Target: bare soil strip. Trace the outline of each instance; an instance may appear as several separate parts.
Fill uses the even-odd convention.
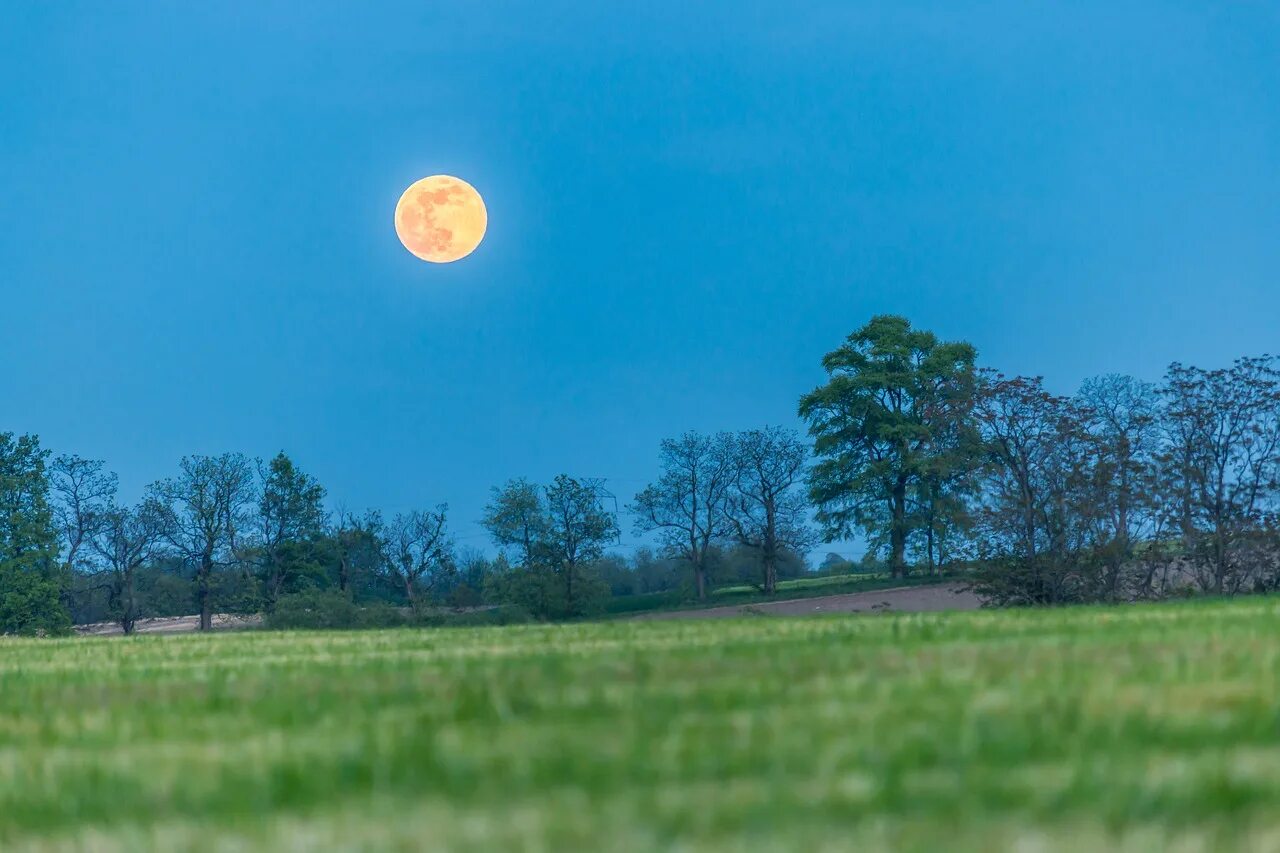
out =
[[[136,634],[176,634],[196,632],[199,627],[199,615],[178,617],[162,617],[139,619],[135,624],[134,629]],[[262,625],[262,617],[257,615],[241,616],[230,614],[212,614],[212,626],[214,630],[233,630]],[[124,633],[117,622],[101,622],[74,626],[76,633],[85,636],[100,636],[119,635]]]

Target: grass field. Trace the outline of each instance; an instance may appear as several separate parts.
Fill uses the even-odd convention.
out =
[[[0,641],[0,850],[195,850],[630,849],[948,849],[1169,849],[1280,845],[1280,600],[1249,599],[1122,608],[646,623],[322,634],[249,633],[200,636]]]
[[[687,591],[677,590],[662,592],[614,596],[607,600],[604,611],[611,615],[627,615],[644,612],[695,609],[733,605],[744,605],[776,601],[870,591],[898,587],[936,584],[955,579],[960,575],[916,575],[905,578],[893,578],[885,571],[790,579],[779,581],[777,594],[771,596],[764,594],[754,587],[744,585],[718,588],[711,591],[707,601],[701,602],[690,599]]]

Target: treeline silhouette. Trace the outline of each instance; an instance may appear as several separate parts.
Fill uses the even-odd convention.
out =
[[[1273,356],[1241,358],[1229,367],[1209,370],[1173,363],[1159,385],[1116,374],[1089,380],[1071,397],[1052,395],[1038,377],[1009,377],[975,367],[976,351],[966,343],[943,343],[897,315],[876,317],[823,360],[830,382],[802,398],[801,409],[816,443],[809,488],[825,536],[861,533],[886,554],[893,573],[902,574],[911,559],[932,566],[958,562],[973,568],[975,586],[992,604],[1044,604],[1123,600],[1199,591],[1220,594],[1274,590],[1280,582],[1280,543],[1277,513],[1280,491],[1280,372]]]
[[[60,633],[74,622],[116,621],[127,634],[144,617],[197,613],[205,630],[216,613],[265,613],[269,625],[325,627],[575,618],[631,608],[638,595],[663,603],[707,599],[717,584],[750,585],[762,595],[777,594],[779,580],[809,572],[804,557],[819,542],[862,538],[870,563],[892,574],[962,572],[993,605],[1127,600],[1196,591],[1223,594],[1274,590],[1280,583],[1280,371],[1272,356],[1245,358],[1213,371],[1173,363],[1159,385],[1116,374],[1088,380],[1073,397],[1054,396],[1037,377],[1008,377],[979,366],[971,344],[943,342],[899,316],[876,316],[822,360],[828,380],[799,400],[810,441],[782,426],[704,436],[693,432],[661,442],[657,478],[624,505],[634,533],[652,543],[626,558],[610,552],[622,533],[617,503],[602,480],[562,475],[545,484],[516,479],[494,488],[483,521],[496,553],[457,547],[444,503],[392,516],[330,508],[325,488],[283,453],[262,462],[237,453],[183,458],[174,476],[151,485],[137,504],[120,502],[116,478],[101,461],[48,453],[34,436],[0,433],[0,633]],[[823,571],[850,571],[853,566],[832,554]]]
[[[498,551],[492,558],[476,548],[459,548],[450,531],[447,504],[391,515],[326,509],[327,490],[283,452],[266,462],[235,453],[182,458],[175,476],[150,485],[141,501],[128,506],[119,500],[117,478],[101,461],[47,453],[35,437],[0,433],[0,633],[62,633],[74,623],[114,622],[130,634],[141,618],[198,614],[201,630],[211,629],[216,614],[266,614],[268,624],[289,627],[351,627],[578,618],[606,612],[613,598],[648,596],[651,603],[669,604],[706,594],[711,584],[752,585],[771,590],[779,577],[796,577],[807,570],[799,548],[804,542],[800,480],[794,471],[785,484],[769,479],[762,454],[779,444],[802,470],[803,446],[794,432],[771,429],[705,439],[691,434],[663,444],[665,473],[637,497],[638,531],[653,533],[657,548],[639,547],[629,558],[606,552],[620,537],[617,510],[602,481],[561,475],[545,485],[517,478],[494,490],[483,521]],[[716,476],[701,479],[710,465]]]

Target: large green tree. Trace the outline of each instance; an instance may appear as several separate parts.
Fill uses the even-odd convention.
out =
[[[799,412],[808,422],[818,460],[810,473],[810,496],[817,509],[817,519],[828,542],[862,532],[873,540],[887,540],[891,572],[895,576],[905,575],[905,549],[912,530],[922,524],[921,515],[909,511],[913,493],[936,472],[944,455],[948,471],[959,463],[952,457],[957,447],[978,445],[956,440],[956,429],[967,430],[975,393],[975,349],[968,342],[942,343],[930,332],[913,328],[905,317],[881,314],[850,335],[844,344],[822,359],[829,381],[801,398]]]
[[[61,597],[62,578],[58,568],[58,537],[49,503],[49,483],[45,468],[47,452],[42,450],[35,436],[0,433],[0,634],[60,633],[70,628],[70,619]]]
[[[323,506],[326,491],[314,478],[299,469],[283,451],[259,468],[262,485],[257,517],[260,554],[259,565],[267,606],[272,608],[282,592],[295,580],[323,573],[323,569],[317,559],[318,548],[310,547],[325,529],[326,515]]]

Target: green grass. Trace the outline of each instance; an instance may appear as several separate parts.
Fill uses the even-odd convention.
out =
[[[1040,849],[1277,847],[1280,835],[1280,600],[1252,599],[1106,609],[586,624],[561,626],[312,634],[266,632],[163,638],[0,641],[0,847],[3,851],[562,849]]]
[[[907,586],[930,585],[956,579],[960,575],[915,575],[905,578],[892,578],[888,573],[858,573],[810,578],[799,578],[779,581],[777,594],[771,596],[765,595],[755,587],[743,585],[713,589],[706,602],[691,601],[686,590],[631,595],[615,596],[606,601],[605,613],[617,615],[645,612],[698,609],[712,607],[754,604],[775,601],[870,591]]]
[[[864,582],[890,578],[887,572],[865,572],[823,576],[794,578],[778,581],[779,593],[816,588],[839,587],[846,584]],[[712,596],[731,596],[743,594],[752,594],[758,592],[755,586],[744,584],[736,586],[721,587],[713,591]]]

